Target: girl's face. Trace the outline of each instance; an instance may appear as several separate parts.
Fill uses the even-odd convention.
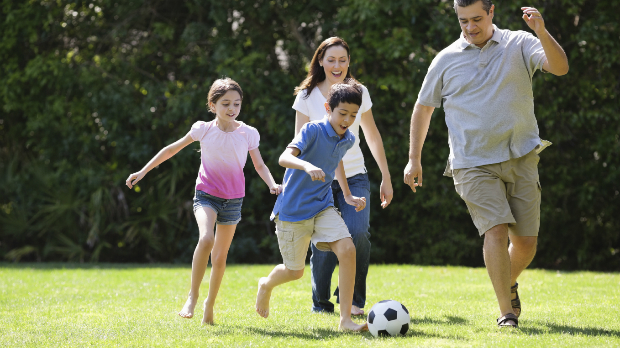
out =
[[[347,51],[344,47],[337,45],[328,48],[325,52],[323,59],[319,63],[323,68],[325,72],[327,81],[332,85],[334,84],[343,82],[347,74],[350,60],[350,56],[347,55]]]
[[[218,119],[224,122],[229,122],[234,121],[240,112],[241,104],[242,100],[240,95],[237,91],[233,90],[228,90],[223,96],[219,98],[215,104],[210,102],[209,105],[211,111],[215,113]]]

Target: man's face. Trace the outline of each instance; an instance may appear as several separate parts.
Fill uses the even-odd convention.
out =
[[[483,47],[493,34],[493,25],[492,21],[494,10],[494,5],[492,5],[488,13],[484,10],[482,1],[478,1],[466,7],[457,6],[457,16],[464,36],[469,44],[474,44],[479,47]]]
[[[341,102],[334,110],[330,110],[328,103],[324,103],[329,116],[329,121],[331,125],[338,135],[342,138],[349,127],[354,123],[358,113],[360,106],[355,104],[345,103]]]

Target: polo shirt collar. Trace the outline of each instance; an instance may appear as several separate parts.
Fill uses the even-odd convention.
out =
[[[501,41],[502,37],[502,33],[495,24],[493,24],[494,32],[491,38],[490,37],[490,41],[494,41],[499,44]],[[462,50],[467,49],[465,48],[472,46],[476,46],[467,42],[461,31],[458,46]]]
[[[321,121],[320,123],[325,129],[329,137],[337,137],[338,139],[343,140],[350,141],[352,140],[352,132],[348,129],[346,133],[345,131],[344,137],[341,139],[340,138],[339,136],[333,128],[329,121],[329,120],[328,116],[325,116]]]

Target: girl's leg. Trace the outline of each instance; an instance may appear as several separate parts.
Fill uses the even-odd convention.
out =
[[[216,298],[225,272],[227,256],[237,225],[224,225],[218,224],[216,228],[215,240],[211,254],[211,263],[212,267],[209,282],[209,289],[207,298],[204,302],[204,314],[202,323],[213,324],[214,320],[213,310]]]
[[[195,215],[199,229],[199,240],[195,250],[192,263],[191,284],[191,288],[186,302],[179,315],[185,318],[192,318],[199,295],[199,289],[201,284],[207,267],[209,256],[214,244],[214,235],[213,231],[217,215],[215,211],[208,207],[201,207],[195,211]]]

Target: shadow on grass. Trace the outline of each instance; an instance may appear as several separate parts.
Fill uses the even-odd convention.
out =
[[[590,327],[577,327],[565,325],[560,325],[552,323],[546,322],[538,322],[539,326],[544,326],[548,328],[548,330],[541,329],[537,328],[532,328],[520,326],[520,331],[532,335],[564,334],[576,335],[580,334],[586,336],[599,336],[620,337],[620,331],[616,330],[612,330]]]
[[[442,325],[467,325],[467,320],[463,318],[454,316],[445,316],[445,320],[434,318],[429,317],[417,318],[411,318],[410,323],[413,325],[427,324]]]

